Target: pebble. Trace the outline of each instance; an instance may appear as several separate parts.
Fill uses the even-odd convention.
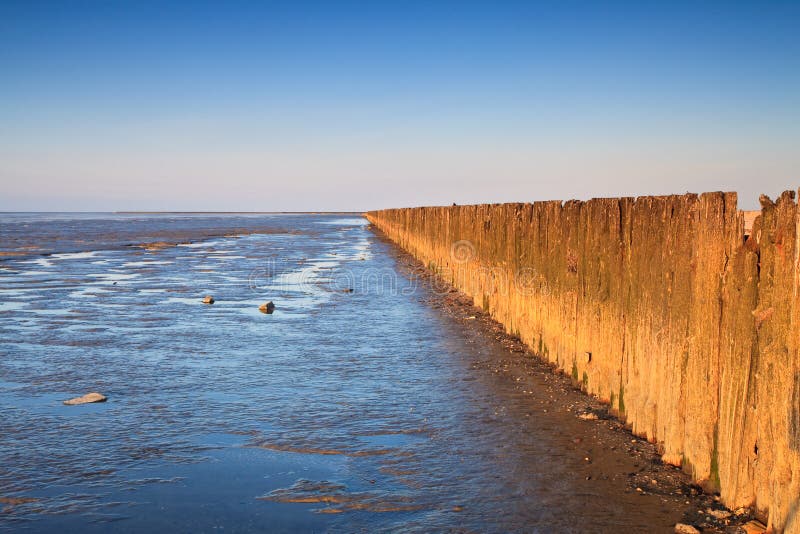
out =
[[[678,534],[700,534],[700,531],[698,529],[691,525],[681,523],[677,523],[674,528],[674,532]]]
[[[742,526],[742,528],[746,534],[760,534],[766,532],[766,526],[762,523],[756,520],[752,520]]]
[[[731,512],[724,510],[714,510],[709,508],[706,511],[707,514],[717,519],[727,519],[732,515]]]

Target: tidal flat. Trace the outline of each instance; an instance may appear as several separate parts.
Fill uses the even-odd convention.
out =
[[[73,217],[35,215],[3,216],[0,238],[0,483],[0,530],[33,532],[180,531],[294,531],[671,532],[676,522],[716,504],[691,486],[679,470],[658,465],[654,446],[631,436],[596,403],[571,387],[487,318],[370,229],[358,215],[99,215]],[[65,406],[62,401],[96,391],[108,397],[104,403]],[[276,303],[272,314],[258,312],[267,300]]]

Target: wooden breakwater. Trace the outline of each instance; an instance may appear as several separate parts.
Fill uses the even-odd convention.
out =
[[[392,209],[369,212],[366,217],[387,236],[460,289],[530,347],[568,373],[589,393],[603,399],[632,427],[633,432],[661,445],[665,462],[681,465],[700,483],[719,492],[728,507],[754,506],[774,529],[800,533],[800,214],[794,192],[785,192],[775,203],[762,196],[762,208],[747,236],[735,193],[604,199],[581,201]]]

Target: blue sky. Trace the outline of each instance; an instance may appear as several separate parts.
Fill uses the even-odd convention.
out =
[[[0,6],[0,210],[359,210],[393,206],[558,199],[731,190],[739,191],[742,208],[756,207],[759,193],[774,194],[800,185],[800,2],[333,2],[84,2],[1,1]]]

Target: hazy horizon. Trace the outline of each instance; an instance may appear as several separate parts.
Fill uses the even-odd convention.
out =
[[[0,211],[362,211],[389,207],[576,199],[737,190],[740,209],[756,209],[760,193],[774,197],[800,184],[800,2],[674,2],[647,6],[637,2],[441,2],[371,3],[135,2],[7,2],[0,3]]]

